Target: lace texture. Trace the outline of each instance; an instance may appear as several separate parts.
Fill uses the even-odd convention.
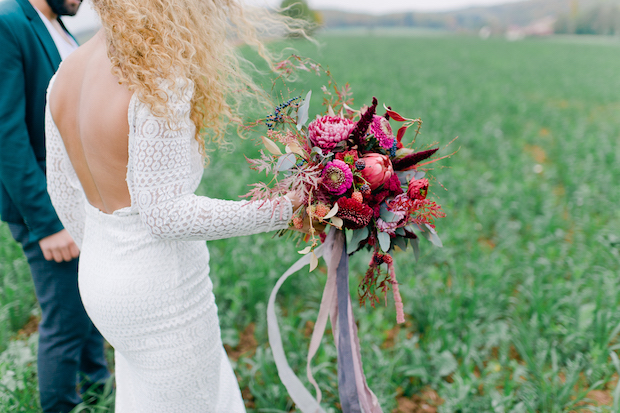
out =
[[[202,160],[194,134],[195,128],[189,117],[193,85],[190,81],[179,80],[175,85],[168,81],[162,82],[162,89],[168,96],[168,104],[177,120],[171,125],[164,119],[153,114],[148,106],[132,96],[127,119],[130,126],[127,175],[127,184],[131,197],[131,211],[139,213],[147,229],[155,238],[185,240],[212,240],[272,231],[286,227],[292,215],[290,200],[286,197],[264,202],[230,201],[196,196],[194,193],[200,183],[203,172]],[[86,201],[82,187],[71,164],[62,140],[47,107],[46,114],[48,191],[62,223],[80,246],[84,227],[84,205]]]
[[[265,204],[227,201],[193,195],[203,175],[202,161],[189,116],[193,86],[189,81],[162,82],[162,89],[168,96],[168,104],[175,115],[175,121],[170,124],[156,115],[134,95],[127,114],[130,128],[128,153],[127,182],[132,205],[107,215],[87,202],[58,131],[47,108],[46,121],[48,164],[48,190],[61,221],[81,247],[79,285],[84,306],[96,326],[116,351],[116,413],[240,413],[245,411],[237,381],[222,345],[215,301],[209,276],[209,256],[205,241],[285,228],[292,214],[291,202],[285,197]]]
[[[51,116],[49,106],[46,106],[45,113],[46,143],[46,165],[47,189],[56,212],[63,225],[72,236],[77,245],[81,249],[84,230],[86,198],[80,182],[70,161],[65,147]]]
[[[129,151],[128,186],[132,199],[150,233],[156,238],[192,240],[203,239],[210,240],[270,231],[281,228],[285,228],[291,217],[290,201],[285,198],[268,202],[228,201],[194,196],[202,175],[202,162],[197,142],[194,138],[195,126],[189,119],[190,103],[193,91],[193,83],[180,81],[172,85],[166,80],[162,86],[169,96],[168,104],[177,121],[172,124],[161,118],[153,115],[147,106],[139,102],[135,106],[135,126],[130,136]],[[282,202],[289,203],[284,207],[277,204]]]

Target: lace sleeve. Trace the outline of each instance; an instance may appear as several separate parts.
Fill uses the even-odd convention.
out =
[[[172,111],[175,121],[171,122],[153,114],[147,106],[138,100],[134,109],[135,119],[130,133],[128,183],[132,197],[132,203],[138,210],[142,220],[152,235],[157,238],[185,240],[211,240],[251,234],[286,228],[292,214],[290,199],[284,197],[265,202],[227,201],[194,195],[203,172],[202,162],[197,143],[194,137],[195,128],[190,119],[190,103],[193,92],[193,84],[188,81],[178,81],[174,84],[164,82],[161,87],[168,95],[168,104]]]
[[[61,222],[73,238],[77,246],[81,249],[84,231],[85,215],[85,194],[69,158],[65,147],[57,128],[54,123],[48,106],[45,111],[46,145],[46,165],[47,187],[52,203]]]

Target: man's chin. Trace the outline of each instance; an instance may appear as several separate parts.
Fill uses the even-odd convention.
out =
[[[79,9],[79,6],[74,9],[67,9],[65,13],[62,15],[66,16],[70,16],[68,17],[74,16],[76,15]]]
[[[53,12],[58,15],[63,16],[72,16],[76,15],[79,8],[81,4],[81,1],[59,0],[47,0],[47,2],[50,6]]]
[[[65,5],[62,15],[65,16],[75,16],[77,13],[81,4],[79,3],[75,4]]]

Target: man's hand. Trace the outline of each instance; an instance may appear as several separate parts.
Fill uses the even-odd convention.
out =
[[[71,261],[79,256],[79,249],[71,236],[66,229],[64,229],[56,233],[40,240],[39,244],[46,260],[51,261],[55,261],[59,263],[65,261]]]

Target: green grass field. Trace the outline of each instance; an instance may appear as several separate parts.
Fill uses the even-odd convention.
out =
[[[351,83],[358,107],[375,97],[408,117],[421,117],[425,123],[416,144],[419,148],[460,138],[440,155],[460,151],[431,172],[437,179],[430,188],[448,215],[436,225],[445,247],[441,250],[423,241],[421,258],[417,263],[410,251],[396,254],[397,272],[407,316],[406,325],[397,328],[391,297],[386,308],[355,308],[367,378],[386,412],[525,412],[620,411],[619,361],[620,299],[620,47],[619,43],[540,40],[517,42],[460,37],[391,35],[383,33],[351,36],[344,34],[320,36],[321,48],[296,42],[298,52],[329,66],[339,84]],[[267,342],[265,312],[268,295],[278,276],[299,257],[293,244],[265,235],[210,242],[211,264],[224,341],[235,353],[235,368],[251,412],[287,412],[293,407],[279,381]],[[8,348],[0,357],[0,412],[30,412],[37,394],[31,342],[8,340],[31,315],[34,301],[25,263],[4,225],[0,229],[0,350]],[[292,367],[303,377],[310,327],[315,319],[325,278],[324,267],[313,273],[299,273],[288,281],[280,292],[281,326]],[[232,200],[248,190],[247,184],[264,178],[249,170],[242,155],[256,155],[255,142],[236,140],[233,152],[212,154],[200,193]],[[334,344],[327,335],[315,363],[315,374],[324,392],[324,407],[331,412],[338,412]],[[310,113],[320,112],[320,88],[326,79],[309,76],[291,86],[297,95],[312,88],[315,97]],[[370,255],[361,251],[351,260],[352,292],[364,271]]]

